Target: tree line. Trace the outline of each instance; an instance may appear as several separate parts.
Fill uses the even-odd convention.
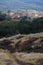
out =
[[[34,18],[32,19],[26,16],[22,17],[18,20],[19,19],[12,19],[14,20],[7,19],[5,14],[0,13],[0,37],[2,37],[7,36],[5,37],[17,34],[28,34],[32,33],[43,32],[43,17],[38,18]]]

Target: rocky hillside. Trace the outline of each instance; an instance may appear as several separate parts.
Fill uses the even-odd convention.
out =
[[[0,64],[3,65],[43,65],[43,32],[41,33],[31,34],[25,35],[21,34],[23,35],[19,34],[11,37],[5,38],[1,38],[0,41]]]

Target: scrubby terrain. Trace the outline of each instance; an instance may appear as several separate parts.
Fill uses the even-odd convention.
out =
[[[0,38],[0,65],[43,65],[43,32],[39,33],[31,34],[24,35],[22,34],[20,34],[13,36],[5,38],[4,36],[4,38]]]

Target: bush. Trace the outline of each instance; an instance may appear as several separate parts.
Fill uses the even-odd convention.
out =
[[[39,32],[43,32],[43,17],[35,19],[33,19],[33,20],[25,16],[26,17],[19,18],[21,19],[8,20],[4,17],[4,20],[1,20],[0,23],[0,37],[13,35],[16,34],[20,34],[18,33],[22,34],[26,34]]]

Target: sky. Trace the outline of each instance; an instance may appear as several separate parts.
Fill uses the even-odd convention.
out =
[[[33,9],[31,10],[35,9],[33,10],[43,11],[43,0],[0,0],[0,10],[15,10],[24,9],[28,10],[26,9]]]

